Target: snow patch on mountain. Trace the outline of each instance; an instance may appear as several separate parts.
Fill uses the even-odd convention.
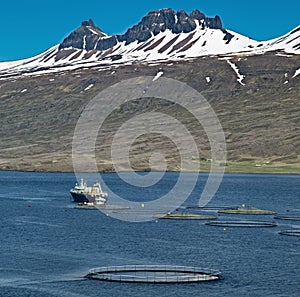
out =
[[[159,71],[156,75],[152,80],[153,81],[155,81],[159,79],[164,73],[163,71]]]
[[[87,86],[84,90],[85,91],[89,90],[90,89],[95,85],[93,84],[91,84]]]
[[[228,59],[226,60],[227,62],[234,71],[235,72],[237,76],[237,80],[241,85],[245,86],[245,83],[243,83],[243,79],[246,77],[244,75],[240,74],[239,68],[235,65],[237,64],[235,64]]]
[[[300,73],[300,68],[296,70],[292,78],[293,78],[297,77]]]

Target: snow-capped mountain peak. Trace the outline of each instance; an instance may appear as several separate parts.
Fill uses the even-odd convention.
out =
[[[62,43],[33,58],[9,63],[0,63],[0,74],[3,78],[24,73],[29,74],[48,71],[49,72],[73,69],[83,67],[94,66],[105,67],[117,64],[189,59],[204,56],[216,56],[253,55],[262,54],[269,51],[278,51],[290,54],[300,54],[300,26],[283,36],[272,40],[260,42],[224,28],[219,15],[211,18],[196,10],[189,14],[184,11],[175,11],[171,9],[162,9],[149,12],[139,23],[130,28],[123,35],[107,35],[90,20],[82,22],[81,26],[67,36]]]
[[[104,33],[101,29],[94,24],[94,23],[90,18],[90,20],[82,22],[81,26],[67,36],[59,46],[60,51],[61,50],[71,48],[76,48],[85,50],[89,51],[97,48],[97,44],[100,39],[109,37],[108,35]]]
[[[287,52],[287,53],[300,54],[300,26],[299,26],[295,28],[295,29],[281,37],[268,41],[265,42],[265,49],[267,49],[279,51],[279,50]]]

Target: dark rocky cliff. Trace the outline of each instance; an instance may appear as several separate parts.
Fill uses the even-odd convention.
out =
[[[206,28],[215,29],[219,29],[224,31],[220,17],[216,16],[213,18],[206,17],[203,13],[198,10],[194,10],[191,14],[187,14],[186,12],[181,10],[176,12],[172,9],[162,9],[149,12],[138,24],[129,29],[122,35],[118,35],[108,36],[102,32],[102,30],[96,26],[92,20],[82,22],[81,26],[64,39],[59,48],[64,49],[72,47],[75,48],[88,50],[98,50],[102,51],[110,48],[117,44],[118,41],[121,42],[125,41],[125,44],[129,44],[135,41],[142,42],[148,40],[154,35],[156,35],[168,29],[174,33],[187,33],[195,30],[198,22],[202,31]]]

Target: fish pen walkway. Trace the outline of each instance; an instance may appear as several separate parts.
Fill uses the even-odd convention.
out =
[[[89,279],[116,282],[148,283],[180,283],[213,281],[223,279],[221,273],[213,270],[194,267],[181,266],[163,265],[127,265],[123,266],[111,266],[92,269],[89,272],[85,277]]]

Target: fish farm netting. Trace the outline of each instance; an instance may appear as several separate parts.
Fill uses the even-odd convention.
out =
[[[106,281],[117,282],[147,283],[163,283],[202,282],[219,280],[223,278],[220,272],[209,269],[206,269],[194,267],[179,266],[165,265],[126,265],[124,266],[111,266],[92,269],[89,272],[85,277],[90,279]]]
[[[300,221],[300,216],[298,215],[277,215],[279,216],[274,216],[274,219],[287,220]]]
[[[272,222],[256,221],[210,221],[212,222],[207,222],[206,225],[214,226],[227,227],[237,227],[256,228],[275,227],[277,226],[277,224]]]
[[[282,235],[291,236],[300,236],[300,229],[296,229],[292,230],[283,230],[278,232],[278,234]]]

